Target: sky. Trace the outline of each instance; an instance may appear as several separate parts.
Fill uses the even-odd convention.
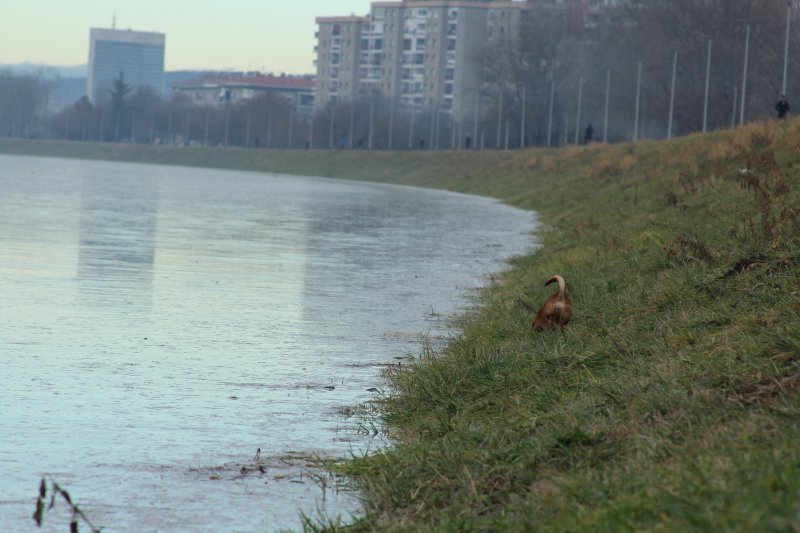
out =
[[[169,71],[189,69],[250,70],[291,74],[314,73],[315,18],[319,16],[366,15],[369,10],[371,0],[0,0],[0,64],[37,63],[60,66],[72,66],[88,63],[89,29],[93,27],[110,28],[116,12],[116,28],[166,33],[165,69]]]

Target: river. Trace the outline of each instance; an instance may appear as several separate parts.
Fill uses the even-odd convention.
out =
[[[106,531],[269,531],[301,528],[300,514],[348,517],[359,510],[357,497],[309,465],[308,456],[340,457],[386,445],[357,419],[345,417],[346,408],[382,395],[381,371],[418,352],[424,338],[446,339],[449,319],[465,310],[490,273],[502,270],[508,258],[531,250],[535,215],[485,198],[414,188],[316,178],[162,166],[0,155],[0,531],[30,531],[39,482],[43,476],[65,488],[94,524]],[[71,514],[60,501],[45,516],[43,531],[65,531]]]

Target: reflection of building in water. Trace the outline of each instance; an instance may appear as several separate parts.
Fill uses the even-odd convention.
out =
[[[447,226],[442,223],[441,202],[436,196],[415,191],[365,187],[352,187],[337,183],[337,188],[320,194],[307,216],[309,220],[308,245],[304,293],[303,320],[323,324],[335,320],[339,325],[352,324],[356,330],[363,329],[363,323],[382,322],[385,328],[395,322],[412,323],[431,309],[429,291],[418,291],[424,281],[413,277],[413,272],[428,273],[432,262],[437,262]],[[363,294],[368,300],[357,301],[352,295]],[[352,306],[343,310],[343,304]]]
[[[88,175],[83,178],[81,190],[80,241],[78,275],[79,280],[88,282],[82,285],[82,295],[89,296],[96,291],[104,293],[101,298],[120,296],[124,293],[130,298],[150,297],[156,240],[158,197],[156,177],[139,176],[135,179],[115,179],[106,175]]]

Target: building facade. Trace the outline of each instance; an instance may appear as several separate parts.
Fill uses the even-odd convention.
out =
[[[476,104],[481,82],[481,53],[485,47],[489,6],[497,10],[519,10],[523,6],[519,2],[483,0],[405,0],[394,2],[374,2],[370,14],[364,17],[318,17],[316,106],[321,109],[331,103],[381,96],[388,98],[406,108],[417,110],[440,110],[456,114],[465,114]]]
[[[562,28],[564,35],[576,35],[596,22],[601,10],[617,0],[400,0],[373,2],[367,16],[323,17],[317,19],[317,58],[316,107],[321,110],[330,104],[380,96],[405,109],[451,114],[458,121],[475,114],[485,82],[483,57],[491,47],[517,38],[527,17],[536,17]]]
[[[246,102],[261,96],[273,95],[283,99],[293,107],[298,114],[307,114],[311,112],[314,106],[314,80],[304,77],[258,75],[260,76],[231,76],[215,78],[202,78],[185,82],[175,86],[173,90],[176,96],[185,96],[192,105],[204,107],[219,107]]]
[[[326,17],[316,19],[319,27],[317,34],[316,59],[317,69],[315,95],[316,107],[321,108],[338,101],[353,101],[357,95],[358,82],[360,70],[361,36],[369,24],[370,17]]]
[[[475,137],[482,106],[492,105],[489,93],[492,80],[487,79],[487,59],[492,54],[514,53],[524,32],[543,25],[553,30],[549,33],[556,46],[571,53],[590,43],[605,10],[618,4],[620,0],[397,0],[372,2],[368,16],[318,17],[315,106],[319,110],[334,103],[373,99],[401,110],[434,115],[437,124],[440,116],[449,116],[449,122],[473,131]]]
[[[164,92],[164,71],[165,35],[160,33],[110,29],[92,28],[90,32],[90,46],[87,79],[87,95],[93,103],[107,97],[115,79],[122,73],[124,82],[134,89],[144,87],[151,89],[160,97]]]

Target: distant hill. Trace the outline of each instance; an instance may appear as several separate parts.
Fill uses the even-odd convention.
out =
[[[5,71],[10,71],[16,74],[21,74],[40,75],[48,79],[63,78],[85,78],[87,75],[87,65],[63,66],[56,66],[26,62],[17,64],[0,64],[0,72]]]

